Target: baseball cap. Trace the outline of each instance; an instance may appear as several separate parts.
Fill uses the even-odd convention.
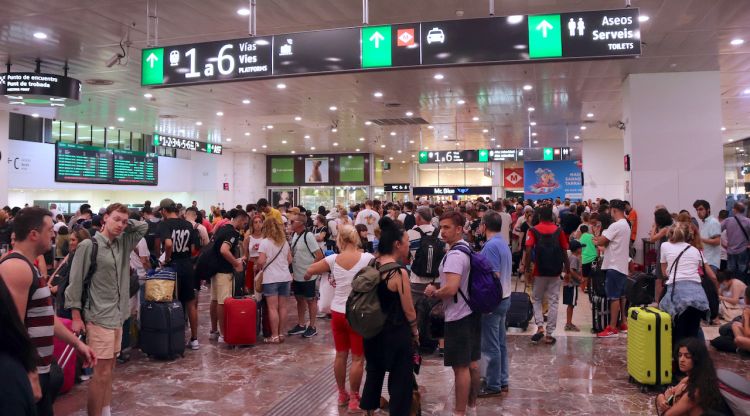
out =
[[[176,207],[176,206],[175,202],[171,199],[170,198],[166,198],[161,200],[159,205],[159,209],[165,209],[169,208]]]
[[[586,244],[582,244],[577,240],[572,240],[569,245],[570,252],[571,251],[575,251],[581,248],[586,247]]]

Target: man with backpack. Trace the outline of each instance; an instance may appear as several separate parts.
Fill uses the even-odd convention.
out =
[[[404,212],[398,216],[398,220],[402,222],[406,231],[410,230],[417,225],[416,221],[416,217],[414,213],[414,206],[413,202],[408,201],[404,203]]]
[[[445,255],[439,269],[440,275],[440,290],[431,284],[426,287],[424,296],[440,298],[443,302],[445,319],[444,332],[445,342],[444,365],[452,367],[455,379],[455,405],[454,414],[464,414],[468,409],[475,412],[477,394],[479,389],[480,379],[478,362],[481,354],[481,313],[473,312],[468,303],[467,294],[469,294],[469,276],[471,269],[471,257],[457,247],[463,245],[469,249],[468,243],[462,239],[465,218],[457,211],[448,211],[440,217],[440,227],[442,239],[451,247]]]
[[[568,248],[568,239],[560,227],[555,224],[552,207],[544,206],[538,209],[539,223],[529,229],[526,241],[526,252],[524,266],[527,282],[533,283],[532,291],[534,315],[537,331],[531,338],[532,343],[537,344],[543,339],[546,344],[552,345],[557,341],[552,335],[556,327],[559,294],[561,283],[560,277],[563,270],[569,273],[569,261],[566,252]],[[543,301],[546,296],[549,307],[547,318],[546,333],[545,335],[543,308]],[[534,261],[532,266],[532,257]]]
[[[298,324],[288,331],[288,335],[301,335],[305,338],[310,338],[317,335],[316,323],[317,311],[316,281],[317,277],[305,279],[305,272],[315,262],[324,258],[314,235],[306,230],[307,215],[303,214],[298,214],[291,217],[293,235],[291,243],[293,280],[292,287],[297,304]],[[309,314],[309,325],[305,325],[305,311]]]

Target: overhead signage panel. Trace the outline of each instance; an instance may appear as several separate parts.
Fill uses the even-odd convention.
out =
[[[223,145],[219,144],[208,143],[200,141],[157,134],[153,134],[153,142],[154,146],[159,146],[178,149],[214,154],[222,154],[223,149]]]
[[[419,151],[419,164],[430,163],[471,163],[479,161],[478,152],[477,150],[465,150],[461,151]]]
[[[418,160],[420,164],[438,163],[476,163],[523,160],[569,160],[571,156],[571,150],[567,147],[561,148],[539,148],[517,149],[486,149],[454,151],[420,151]]]
[[[19,105],[63,107],[77,104],[80,98],[81,84],[80,80],[53,74],[18,72],[0,74],[0,92],[10,104]]]
[[[628,9],[424,22],[324,30],[145,49],[142,53],[142,86],[170,86],[272,77],[407,67],[446,65],[464,65],[556,59],[597,58],[636,56],[641,52],[638,8]]]
[[[437,187],[413,187],[413,195],[487,195],[492,195],[492,186],[478,186],[456,187],[435,186]]]
[[[412,189],[409,183],[394,183],[392,184],[384,184],[384,192],[408,192]]]
[[[147,185],[154,186],[158,184],[158,156],[155,154],[125,150],[114,149],[113,158],[113,168],[112,183],[126,185]]]
[[[517,160],[517,155],[518,149],[496,149],[492,150],[489,150],[490,161],[508,161]]]

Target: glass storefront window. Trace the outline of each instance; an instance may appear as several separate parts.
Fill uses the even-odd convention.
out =
[[[106,134],[106,147],[108,148],[119,149],[120,147],[119,130],[115,129],[107,129]]]
[[[133,132],[132,135],[131,142],[132,150],[139,151],[144,151],[143,135],[141,133],[137,133]]]
[[[373,192],[372,199],[374,200],[376,199],[381,201],[385,201],[386,199],[385,190],[384,192],[384,187],[379,187],[375,186],[377,187],[373,187]]]
[[[318,207],[322,205],[323,206],[330,210],[333,206],[334,198],[334,187],[300,187],[300,204],[307,209],[317,212]]]
[[[75,123],[69,122],[61,122],[60,135],[60,141],[67,143],[75,143],[75,139],[76,127]]]
[[[50,138],[49,143],[55,143],[62,140],[61,139],[60,135],[61,133],[61,129],[62,121],[59,121],[55,120],[57,121],[52,121],[51,128],[51,133],[48,138]]]
[[[336,205],[340,205],[347,208],[352,205],[357,203],[361,203],[369,198],[368,186],[342,186],[336,187],[335,202]]]
[[[88,145],[92,145],[92,135],[91,131],[92,129],[90,125],[84,124],[77,124],[77,129],[76,142],[80,144]]]
[[[131,150],[131,132],[127,131],[121,130],[119,132],[120,144],[119,149]]]
[[[92,145],[99,147],[105,147],[105,127],[98,127],[94,126],[91,130],[92,138]]]

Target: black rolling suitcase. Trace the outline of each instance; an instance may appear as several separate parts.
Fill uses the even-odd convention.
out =
[[[526,291],[526,283],[524,282],[524,292],[516,292],[517,288],[518,280],[517,280],[513,291],[510,296],[510,304],[509,309],[506,315],[506,328],[510,327],[519,328],[526,330],[530,321],[533,317],[533,305],[530,297]]]
[[[141,307],[141,327],[140,348],[146,355],[161,359],[173,359],[179,356],[184,356],[185,344],[185,315],[180,301],[164,302],[155,302],[147,301]]]

